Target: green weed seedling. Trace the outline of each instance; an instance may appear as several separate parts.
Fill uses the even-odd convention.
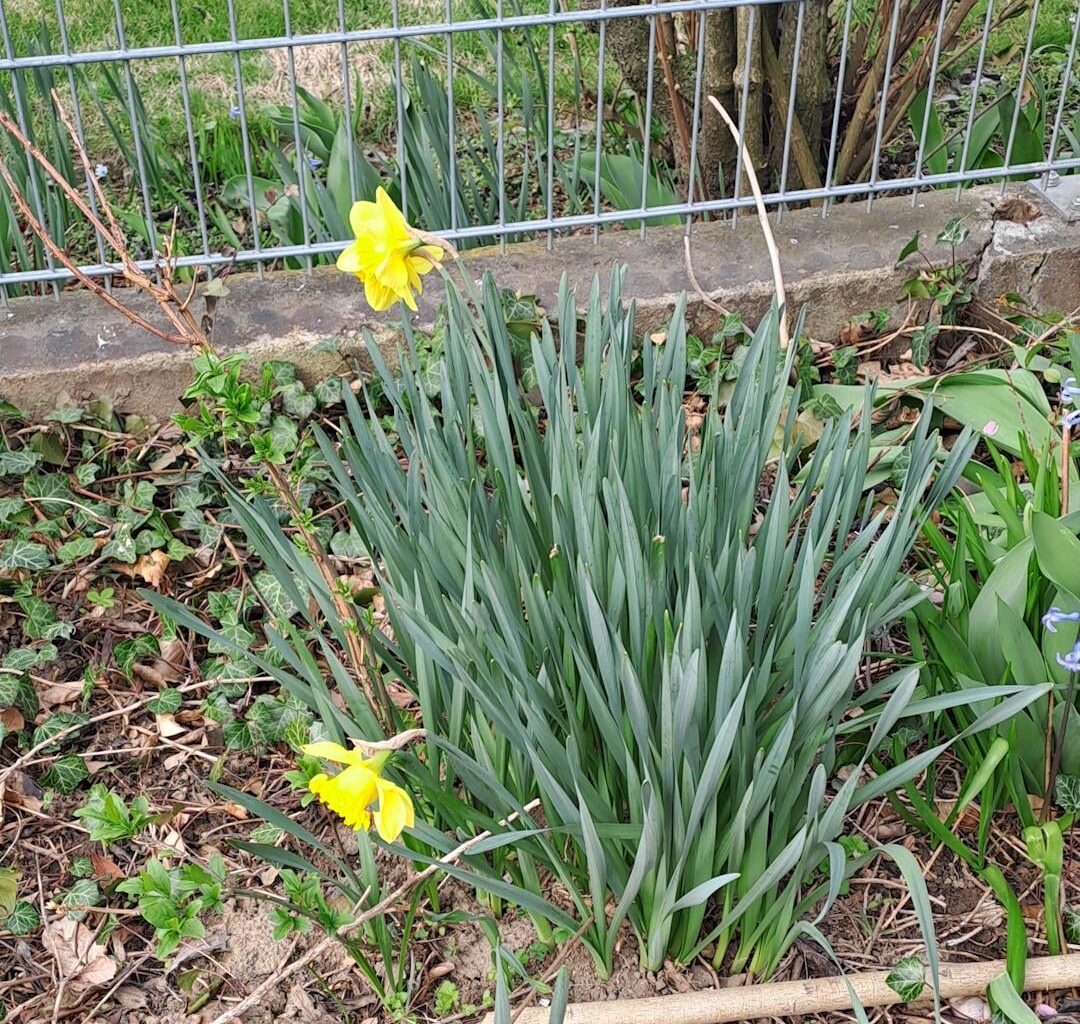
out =
[[[110,843],[118,840],[134,838],[150,824],[153,819],[147,798],[140,796],[134,798],[129,806],[120,795],[100,783],[92,786],[84,805],[74,811],[74,816],[82,821],[89,829],[90,837],[93,842]]]

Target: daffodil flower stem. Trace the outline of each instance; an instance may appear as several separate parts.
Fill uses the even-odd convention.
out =
[[[492,831],[486,830],[465,841],[438,860],[404,882],[376,905],[358,914],[353,921],[332,933],[311,948],[301,957],[293,959],[296,942],[291,946],[279,966],[245,998],[216,1018],[211,1024],[230,1024],[263,999],[267,992],[282,986],[287,979],[322,957],[331,944],[375,917],[379,917],[395,907],[399,901],[445,866],[455,863],[473,847],[492,835]],[[516,810],[498,823],[500,827],[505,827],[521,816]],[[535,799],[522,808],[526,816],[540,806],[541,800]],[[368,889],[354,906],[354,913],[358,911],[368,894]]]

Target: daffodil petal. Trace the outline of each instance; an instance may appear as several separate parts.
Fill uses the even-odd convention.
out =
[[[387,842],[395,842],[400,836],[405,827],[411,827],[414,823],[414,809],[409,794],[396,784],[380,778],[377,782],[379,804],[374,813],[375,827],[381,837]]]
[[[343,272],[356,274],[362,270],[362,264],[359,249],[359,244],[354,242],[339,254],[336,263],[337,269]]]
[[[339,744],[328,741],[321,741],[301,746],[301,752],[307,756],[316,757],[336,763],[347,765],[356,763],[364,758],[360,751],[347,749]]]
[[[369,201],[362,200],[354,203],[350,210],[349,216],[350,226],[355,237],[359,240],[381,222],[381,216],[376,204]]]
[[[351,764],[332,778],[322,773],[312,778],[308,785],[309,790],[326,806],[341,817],[347,826],[358,829],[370,827],[370,808],[377,798],[379,778],[366,764]]]
[[[364,281],[365,291],[365,298],[374,311],[383,311],[391,307],[397,299],[396,293],[372,275],[366,277]]]

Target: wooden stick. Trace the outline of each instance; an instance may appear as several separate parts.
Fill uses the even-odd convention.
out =
[[[902,1003],[900,996],[887,985],[887,970],[832,977],[691,992],[661,997],[569,1004],[564,1019],[567,1024],[653,1024],[657,1021],[677,1021],[681,1024],[727,1024],[763,1018],[787,1017],[852,1009],[854,992],[864,1007],[881,1007]],[[947,999],[981,994],[993,979],[1006,972],[1005,960],[974,963],[940,965],[940,998]],[[1080,953],[1053,957],[1028,958],[1023,990],[1047,991],[1067,989],[1080,985]],[[549,1011],[543,1008],[528,1008],[516,1024],[549,1024]],[[922,1001],[931,999],[931,992],[926,988]],[[491,1014],[484,1023],[491,1024]]]

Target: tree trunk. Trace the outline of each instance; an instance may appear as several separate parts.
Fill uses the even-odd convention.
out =
[[[733,116],[737,109],[736,90],[734,80],[737,52],[734,11],[730,8],[711,11],[708,15],[704,33],[704,56],[698,153],[698,162],[704,187],[705,197],[715,197],[725,192],[730,193],[736,167],[737,154],[734,141],[719,115],[706,98],[710,95],[714,95]]]
[[[720,194],[721,167],[729,190],[736,163],[735,147],[726,128],[705,97],[715,95],[733,115],[736,109],[735,65],[737,56],[734,12],[729,8],[698,14],[706,19],[704,30],[704,52],[697,154],[698,177],[707,197]],[[661,15],[657,22],[653,74],[652,121],[661,124],[665,141],[683,175],[688,177],[694,110],[697,32],[688,47],[679,52],[673,17]],[[648,83],[649,17],[634,17],[607,21],[606,47],[626,81],[644,106]],[[641,0],[608,0],[608,7],[636,5]],[[599,8],[599,0],[580,0],[583,8]],[[695,187],[695,198],[703,198],[701,188]]]
[[[764,132],[764,98],[762,86],[763,76],[761,45],[761,32],[767,29],[759,15],[761,8],[741,7],[736,9],[737,47],[738,57],[733,77],[734,90],[741,100],[744,81],[748,78],[749,84],[745,110],[741,109],[736,113],[729,111],[736,123],[743,126],[744,137],[743,142],[756,169],[760,171],[766,166],[766,156]],[[750,195],[750,187],[744,171],[740,171],[740,196]],[[751,25],[753,29],[753,39],[749,39]]]
[[[827,66],[829,21],[828,0],[803,0],[800,4],[786,4],[781,7],[778,54],[781,71],[786,75],[789,91],[791,86],[791,70],[794,64],[799,12],[802,11],[802,30],[798,58],[799,65],[795,81],[795,115],[814,159],[820,161],[825,107],[827,103],[830,89]],[[774,166],[780,168],[783,154],[783,126],[786,122],[786,109],[782,112],[773,110],[770,120],[771,136],[779,135],[779,141],[773,144]],[[792,162],[787,175],[787,188],[797,188],[808,184]]]

